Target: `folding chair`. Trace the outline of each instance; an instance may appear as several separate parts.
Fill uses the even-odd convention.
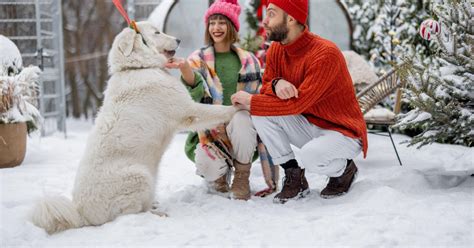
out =
[[[391,126],[396,123],[395,117],[400,111],[402,90],[404,86],[403,80],[399,80],[399,77],[397,71],[402,65],[400,65],[393,69],[373,83],[364,88],[356,95],[367,125],[377,125],[384,126],[388,129],[388,134],[381,134],[381,132],[377,132],[371,131],[370,133],[389,137],[390,139],[400,165],[401,167],[402,163],[392,137]],[[383,115],[378,115],[374,107],[384,99],[396,91],[396,98],[393,112],[386,110],[387,112]]]

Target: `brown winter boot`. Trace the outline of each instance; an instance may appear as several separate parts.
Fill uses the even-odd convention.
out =
[[[274,198],[274,203],[285,203],[291,199],[297,199],[301,198],[305,196],[309,193],[309,186],[304,174],[305,170],[298,167],[296,168],[291,168],[285,169],[285,176],[283,186],[281,192],[277,194]]]
[[[225,174],[216,180],[214,181],[212,186],[213,188],[216,192],[225,193],[229,192],[229,186],[227,180],[227,173]]]
[[[231,188],[232,198],[235,199],[242,200],[246,200],[250,199],[251,194],[250,191],[249,180],[251,164],[242,164],[236,161],[234,161],[234,165],[235,171],[233,180]]]
[[[353,160],[348,160],[346,168],[344,172],[341,176],[337,177],[330,177],[329,181],[326,187],[320,193],[321,197],[327,199],[332,198],[343,195],[348,192],[355,178],[356,174],[358,170]]]

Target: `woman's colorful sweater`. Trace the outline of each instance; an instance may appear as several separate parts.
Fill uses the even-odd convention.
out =
[[[225,64],[221,64],[219,55],[219,61],[216,61],[216,55],[213,46],[208,46],[195,51],[187,58],[195,74],[195,81],[193,87],[187,86],[192,98],[197,102],[212,104],[229,104],[231,94],[237,91],[244,90],[252,94],[258,93],[261,86],[261,78],[260,65],[256,57],[251,53],[239,48],[232,46],[232,50],[237,56],[240,61],[240,69],[235,72],[238,76],[228,75],[229,71],[225,68]],[[194,132],[189,134],[185,147],[185,153],[190,160],[194,161],[196,145],[200,142],[204,143],[210,139],[209,132],[203,131],[198,134]],[[233,67],[230,62],[229,66],[231,66],[230,71],[234,71]],[[222,82],[219,75],[227,81]],[[236,78],[237,82],[229,82]],[[225,60],[233,59],[226,57]],[[225,87],[236,87],[232,89]]]

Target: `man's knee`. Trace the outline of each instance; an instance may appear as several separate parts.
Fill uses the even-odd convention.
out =
[[[304,167],[308,167],[312,166],[323,167],[329,163],[329,161],[325,159],[326,156],[322,150],[312,146],[304,146],[300,149],[299,153],[301,158],[300,157],[301,162]]]
[[[263,124],[264,125],[270,121],[270,117],[268,116],[256,116],[252,115],[251,118],[251,120],[254,126],[256,127]]]

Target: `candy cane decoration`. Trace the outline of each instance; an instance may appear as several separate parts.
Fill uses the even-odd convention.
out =
[[[135,21],[136,20],[130,20],[130,19],[121,2],[121,0],[113,0],[113,2],[116,7],[121,14],[127,22],[130,28],[134,29],[137,33],[140,33]]]

